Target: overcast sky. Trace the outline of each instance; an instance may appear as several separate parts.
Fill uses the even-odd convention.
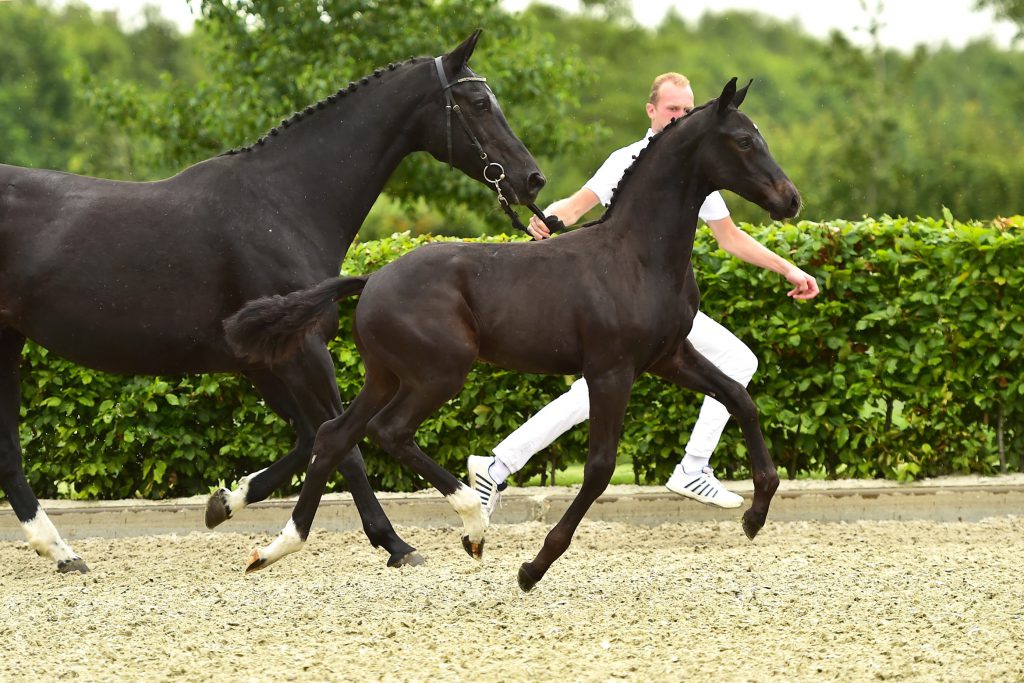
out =
[[[1015,26],[1007,22],[997,22],[991,10],[979,11],[973,9],[974,0],[862,0],[871,9],[881,6],[882,41],[887,45],[908,50],[918,43],[938,45],[944,42],[958,48],[973,38],[991,37],[1001,46],[1008,47],[1015,33]],[[649,26],[657,25],[671,6],[687,21],[696,21],[704,12],[737,9],[756,11],[786,20],[797,19],[808,32],[822,38],[834,29],[842,30],[854,42],[865,44],[868,37],[864,30],[868,16],[862,6],[861,0],[709,0],[632,0],[633,12],[638,21]],[[159,5],[164,15],[185,29],[191,22],[191,13],[185,0],[150,0],[149,4]],[[121,16],[128,21],[139,16],[144,0],[86,0],[89,5],[102,9],[116,8]],[[544,0],[548,4],[575,11],[581,6],[578,0]],[[530,0],[502,0],[503,5],[514,12],[530,4]]]

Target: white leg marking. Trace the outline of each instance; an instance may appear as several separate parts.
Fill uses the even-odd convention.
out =
[[[227,494],[227,504],[229,517],[233,517],[238,512],[246,507],[246,498],[249,487],[249,482],[254,478],[263,472],[266,468],[248,475],[242,478],[239,483],[239,487]]]
[[[270,545],[258,552],[261,559],[265,560],[267,566],[294,552],[301,550],[304,544],[296,528],[293,520],[289,518],[289,521],[284,528]]]
[[[450,503],[463,520],[465,531],[470,541],[477,543],[483,540],[485,532],[489,525],[489,520],[484,512],[478,493],[462,483],[459,489],[454,493],[446,497]]]
[[[79,559],[78,555],[64,542],[59,533],[42,508],[38,508],[35,518],[22,524],[28,542],[31,548],[42,556],[47,557],[57,563]]]

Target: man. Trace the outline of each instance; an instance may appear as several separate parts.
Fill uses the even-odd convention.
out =
[[[493,449],[494,457],[470,455],[468,462],[469,484],[479,495],[488,514],[493,513],[508,476],[522,468],[533,454],[543,449],[564,432],[589,417],[589,398],[585,380],[581,378],[567,392],[550,403]],[[684,116],[694,108],[694,96],[687,77],[673,72],[660,75],[653,82],[645,109],[651,124],[646,135],[638,142],[613,152],[591,179],[573,195],[555,202],[546,209],[549,224],[559,229],[573,224],[599,203],[607,206],[623,174],[652,135],[659,132],[673,119]],[[714,399],[706,396],[683,456],[666,485],[669,490],[700,502],[725,508],[738,508],[743,498],[724,488],[710,469],[710,457],[729,418],[727,409]],[[707,224],[720,247],[737,258],[782,275],[793,287],[786,295],[799,300],[810,299],[820,293],[815,279],[790,262],[766,248],[736,226],[720,194],[712,191],[701,208],[698,215]],[[698,310],[688,339],[696,350],[731,378],[746,386],[757,368],[757,359],[747,346],[727,329]],[[550,226],[533,216],[527,230],[537,241],[550,237]]]

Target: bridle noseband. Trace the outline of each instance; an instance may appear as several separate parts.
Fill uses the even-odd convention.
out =
[[[454,86],[467,82],[481,82],[486,84],[486,78],[475,76],[465,77],[449,82],[445,74],[441,55],[433,60],[445,99],[446,143],[449,169],[453,169],[453,145],[451,119],[453,111],[457,116],[460,124],[480,158],[485,163],[482,175],[485,181],[493,185],[500,205],[516,228],[526,232],[526,228],[512,209],[500,188],[500,184],[506,177],[502,164],[490,160],[478,139],[471,130],[464,114],[459,106],[454,100],[451,90]],[[528,208],[543,220],[546,215],[534,204],[527,204]]]

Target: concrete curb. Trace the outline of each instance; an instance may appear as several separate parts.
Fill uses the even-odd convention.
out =
[[[842,482],[821,483],[810,488],[779,488],[772,505],[768,521],[812,521],[828,523],[845,523],[863,520],[928,520],[941,522],[976,521],[989,517],[1024,514],[1024,483],[1017,477],[1007,479],[996,478],[980,483],[914,485],[844,486]],[[108,501],[93,503],[43,501],[44,508],[65,538],[113,537],[204,532],[205,497],[163,501]],[[737,520],[749,505],[752,488],[748,483],[728,484],[746,498],[741,508],[728,510],[697,504],[658,487],[613,486],[591,507],[586,519],[650,526],[666,523]],[[559,520],[575,496],[575,490],[567,487],[510,490],[492,521],[500,525],[535,521],[550,525]],[[417,527],[461,527],[461,522],[448,503],[433,491],[410,494],[381,494],[381,503],[394,525]],[[251,506],[218,529],[228,532],[273,534],[286,523],[295,498],[265,501]],[[360,530],[360,520],[348,494],[331,494],[324,499],[316,519],[316,528],[338,531]],[[25,539],[19,523],[10,508],[0,509],[0,541],[17,541]]]

